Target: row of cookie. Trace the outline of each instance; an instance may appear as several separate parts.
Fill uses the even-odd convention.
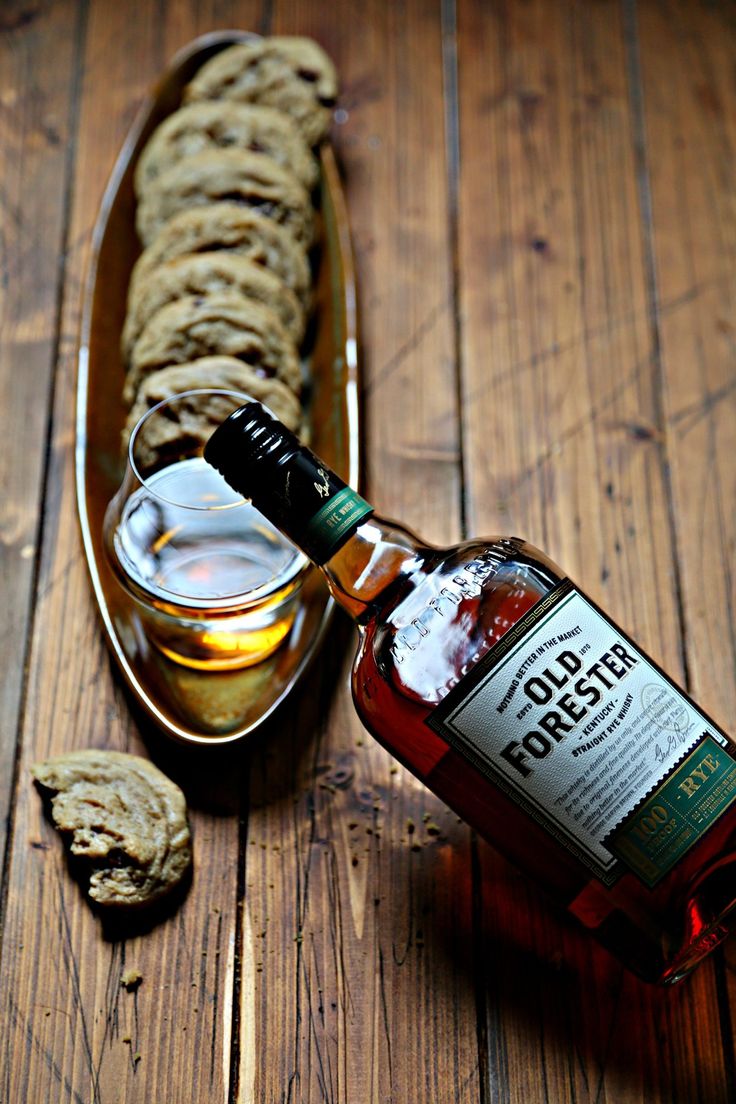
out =
[[[122,344],[128,371],[123,397],[132,407],[129,425],[149,406],[172,393],[173,387],[231,386],[254,393],[279,408],[287,423],[295,424],[294,404],[281,387],[300,394],[301,378],[297,349],[304,332],[310,277],[306,248],[311,243],[313,219],[309,193],[317,178],[317,163],[306,143],[322,137],[335,91],[334,68],[318,46],[304,39],[265,39],[243,43],[221,52],[201,69],[184,93],[185,105],[158,126],[138,160],[134,182],[139,201],[136,226],[146,247],[133,272]]]
[[[246,370],[270,382],[277,402],[280,386],[299,396],[302,382],[298,350],[305,323],[304,302],[309,290],[309,268],[304,250],[297,246],[283,229],[264,216],[227,202],[181,213],[172,220],[137,262],[131,282],[128,314],[123,336],[129,366],[124,391],[125,402],[131,404],[144,385],[142,396],[150,406],[169,395],[161,394],[161,387],[184,384],[187,388],[223,386],[203,371],[202,363],[186,375],[162,375],[162,370],[216,354],[239,358],[241,382],[233,378],[234,364],[228,386],[253,393],[243,384],[251,379]]]

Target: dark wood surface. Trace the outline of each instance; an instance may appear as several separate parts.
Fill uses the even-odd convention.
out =
[[[233,0],[8,0],[0,6],[0,598],[0,842],[3,846],[0,1104],[199,1104],[205,1102],[411,1104],[729,1104],[736,1099],[734,941],[672,992],[641,985],[577,930],[366,735],[353,714],[347,684],[353,630],[336,623],[314,676],[262,738],[237,751],[198,753],[169,744],[132,712],[106,654],[81,553],[73,495],[73,403],[81,294],[97,207],[115,156],[144,94],[174,51],[199,33],[225,27],[314,35],[335,58],[343,86],[334,142],[343,168],[359,278],[368,492],[374,503],[440,543],[481,531],[525,535],[559,562],[729,729],[736,714],[733,564],[736,547],[735,195],[734,190],[736,10],[732,4],[663,0],[572,2]],[[183,906],[148,931],[105,927],[87,906],[29,779],[28,765],[45,755],[92,744],[148,754],[184,786],[192,812],[197,873]],[[118,984],[126,966],[145,975],[135,995]],[[442,831],[425,832],[425,813]]]

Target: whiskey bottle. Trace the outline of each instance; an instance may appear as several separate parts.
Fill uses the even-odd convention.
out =
[[[548,558],[520,538],[480,538],[442,549],[424,543],[405,527],[383,518],[258,403],[248,403],[229,417],[210,438],[204,457],[321,568],[333,597],[357,622],[360,638],[351,681],[355,705],[363,724],[391,753],[480,834],[543,887],[639,977],[664,984],[678,981],[727,936],[736,911],[736,745]]]

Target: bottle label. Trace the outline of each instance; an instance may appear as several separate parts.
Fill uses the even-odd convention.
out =
[[[651,887],[695,844],[736,797],[736,761],[722,749],[730,745],[717,727],[595,606],[566,579],[534,606],[447,695],[429,718],[430,726],[466,756],[608,886],[628,868]]]
[[[322,564],[328,559],[344,540],[373,509],[358,493],[348,486],[344,486],[341,490],[321,506],[309,521],[306,527],[306,536],[310,549],[318,549],[317,555],[312,557]]]

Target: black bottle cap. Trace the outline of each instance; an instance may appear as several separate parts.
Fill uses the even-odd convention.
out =
[[[276,418],[258,402],[249,402],[234,412],[213,433],[204,449],[204,457],[237,492],[250,499],[259,510],[288,536],[317,564],[324,563],[350,536],[365,517],[372,513],[372,507],[305,446]]]
[[[219,471],[222,476],[233,488],[246,497],[253,498],[258,482],[275,465],[287,459],[302,447],[297,437],[260,403],[254,401],[246,404],[235,411],[216,429],[205,446],[204,459]]]

